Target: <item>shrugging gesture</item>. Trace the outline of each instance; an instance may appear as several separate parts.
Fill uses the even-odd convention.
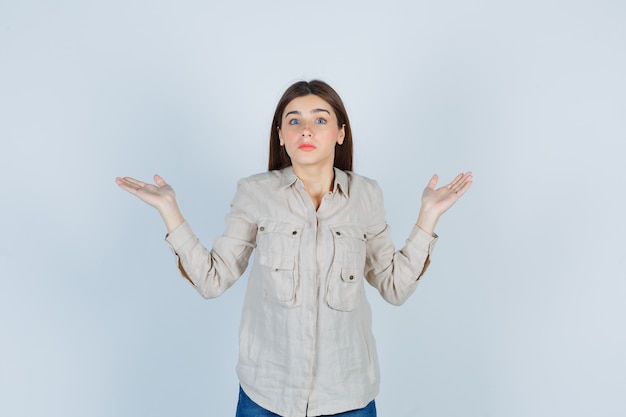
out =
[[[434,230],[439,219],[472,185],[472,173],[458,174],[449,184],[436,188],[439,178],[434,174],[422,194],[418,218],[405,247],[396,251],[383,215],[384,209],[380,190],[374,181],[354,173],[352,167],[352,133],[346,109],[338,93],[323,81],[299,81],[287,89],[277,104],[271,126],[269,145],[268,172],[251,176],[241,182],[223,235],[217,238],[211,250],[205,248],[186,224],[178,207],[174,190],[158,175],[149,183],[126,177],[115,179],[118,186],[158,210],[168,229],[166,241],[176,255],[181,273],[207,298],[216,296],[233,284],[245,271],[252,251],[257,251],[248,278],[248,286],[242,311],[238,373],[240,387],[237,416],[270,415],[376,415],[374,398],[379,389],[379,368],[371,325],[371,310],[362,287],[366,281],[376,288],[387,301],[399,305],[412,294],[428,265],[436,237]],[[240,215],[242,209],[250,215]]]

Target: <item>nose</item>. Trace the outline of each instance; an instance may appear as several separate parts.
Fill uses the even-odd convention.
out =
[[[313,133],[310,124],[307,122],[305,122],[302,127],[302,133],[301,133],[303,137],[311,137]]]

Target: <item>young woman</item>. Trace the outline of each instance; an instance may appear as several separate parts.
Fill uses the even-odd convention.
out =
[[[295,83],[287,89],[276,108],[270,134],[269,171],[240,180],[223,236],[217,238],[211,251],[203,247],[178,209],[173,189],[157,174],[153,185],[127,177],[116,179],[118,186],[158,209],[167,227],[166,241],[178,258],[180,272],[206,298],[216,297],[231,286],[246,270],[252,251],[256,249],[248,281],[240,328],[240,350],[237,368],[240,390],[237,416],[376,416],[374,399],[379,389],[379,371],[375,344],[371,329],[371,311],[364,292],[364,280],[377,289],[383,298],[393,304],[400,305],[412,294],[429,263],[430,254],[437,238],[434,229],[439,217],[471,187],[472,173],[460,174],[446,186],[436,189],[438,178],[434,175],[423,192],[420,213],[404,248],[396,252],[385,220],[381,191],[376,182],[352,172],[352,138],[349,120],[340,97],[329,85],[320,81]]]

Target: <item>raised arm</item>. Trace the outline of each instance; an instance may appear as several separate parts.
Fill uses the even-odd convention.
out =
[[[434,229],[441,215],[453,205],[471,186],[472,173],[460,174],[451,182],[445,186],[435,189],[438,179],[437,174],[432,177],[422,195],[422,203],[417,222],[417,227],[414,227],[403,248],[396,252],[389,228],[385,222],[384,209],[382,203],[382,195],[378,189],[373,200],[380,202],[372,207],[372,224],[367,234],[367,252],[365,274],[367,281],[378,290],[384,299],[394,305],[399,305],[406,301],[414,291],[420,278],[426,270],[430,262],[430,255],[437,239]]]
[[[157,209],[165,223],[168,233],[170,233],[185,221],[177,205],[175,193],[172,187],[165,182],[159,175],[154,175],[155,184],[150,184],[128,177],[120,177],[116,178],[116,182],[120,188],[134,195],[141,200]]]
[[[247,214],[246,208],[249,204],[246,191],[239,187],[226,220],[226,229],[222,235],[216,238],[212,249],[207,249],[201,243],[181,214],[176,201],[174,190],[160,176],[154,175],[155,184],[150,184],[128,177],[116,178],[116,182],[121,188],[157,209],[164,221],[168,230],[167,243],[178,259],[178,266],[182,276],[189,280],[204,297],[209,298],[217,297],[230,287],[243,273],[247,267],[249,258],[255,246],[257,227]]]

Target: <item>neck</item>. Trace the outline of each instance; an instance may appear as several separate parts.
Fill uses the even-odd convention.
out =
[[[305,190],[311,198],[317,210],[324,195],[325,194],[333,189],[334,177],[334,169],[332,166],[323,168],[317,167],[310,167],[294,166],[293,168],[296,176],[303,182]]]

